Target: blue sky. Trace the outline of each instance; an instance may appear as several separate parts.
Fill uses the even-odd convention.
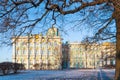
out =
[[[87,36],[89,36],[93,35],[92,32],[93,34],[93,30],[91,29],[85,30],[87,29],[78,30],[78,28],[74,29],[70,28],[74,25],[67,24],[69,25],[64,26],[64,29],[67,34],[63,33],[65,32],[60,31],[60,34],[63,39],[63,42],[67,41],[72,42],[78,42],[83,41],[81,40]],[[0,62],[7,61],[12,61],[12,46],[8,46],[10,47],[4,47],[0,48],[1,54],[0,58]],[[36,34],[39,33],[39,29],[37,33],[37,31],[36,29],[35,32],[32,32]],[[83,27],[84,27],[84,25],[80,26]]]
[[[63,30],[68,34],[65,34],[64,32],[60,31],[60,33],[62,37],[64,42],[66,41],[69,41],[69,42],[74,42],[74,41],[80,42],[82,39],[85,38],[86,36],[90,36],[93,35],[93,31],[96,31],[91,29],[88,29],[88,26],[91,25],[89,23],[92,22],[93,19],[93,22],[94,22],[94,20],[96,20],[96,16],[102,18],[102,17],[105,18],[104,16],[106,16],[106,12],[103,17],[103,14],[100,15],[100,16],[97,15],[100,14],[100,12],[98,11],[96,12],[95,10],[94,13],[96,13],[96,16],[92,14],[91,14],[91,11],[90,14],[88,12],[86,12],[87,10],[90,10],[86,8],[85,10],[82,11],[81,9],[81,12],[79,12],[71,15],[68,15],[63,17],[63,16],[59,16],[56,23],[57,25],[55,25],[55,27],[59,27],[59,26],[63,28]],[[52,18],[51,15],[52,13],[51,13],[48,15],[48,18],[46,20],[45,19],[41,21],[42,22],[35,26],[35,30],[32,32],[37,34],[37,33],[40,33],[43,28],[42,28],[42,25],[43,27],[46,28],[50,27],[51,24],[53,24],[53,20],[51,18]],[[12,47],[2,47],[2,48],[0,48],[0,51],[1,51],[0,62],[2,62],[2,61],[11,61],[12,60]],[[29,19],[35,19],[35,18],[38,18],[39,16],[37,13],[36,15],[32,15],[35,14],[37,11],[39,14],[41,13],[42,10],[42,8],[41,9],[38,9],[36,8],[36,10],[33,11],[33,10],[27,13],[29,13]],[[110,12],[108,12],[110,17],[111,16]],[[73,26],[75,27],[75,29],[72,29]],[[80,20],[83,20],[84,19],[85,21],[84,22]],[[99,21],[100,23],[103,23],[101,22],[102,20]],[[96,6],[95,8],[100,8]],[[44,24],[44,21],[46,21],[46,23]],[[103,11],[101,11],[101,13],[103,13]],[[108,9],[107,7],[106,9]],[[88,18],[87,16],[89,16]],[[77,24],[76,26],[75,24]],[[84,11],[85,11],[85,14]],[[97,25],[94,26],[94,27]],[[42,13],[44,12],[44,11]],[[91,21],[89,22],[89,21]],[[78,23],[80,23],[78,24]],[[93,23],[92,24],[93,25]],[[111,11],[111,10],[110,10]],[[39,13],[40,12],[40,13]],[[92,13],[93,13],[93,12]],[[108,14],[107,15],[108,15]],[[52,21],[51,20],[52,20]],[[74,21],[73,21],[74,20]],[[49,23],[48,23],[49,22]],[[24,25],[24,24],[23,24]],[[49,24],[50,24],[50,25]],[[88,24],[88,25],[87,24]],[[44,26],[45,26],[45,27]],[[93,26],[92,26],[93,27]],[[99,27],[100,28],[100,27]],[[98,28],[97,28],[98,29]],[[44,30],[43,30],[44,31]]]
[[[64,42],[67,41],[73,42],[76,41],[80,42],[82,40],[83,34],[82,35],[80,31],[78,32],[72,31],[72,30],[68,32],[68,35],[67,35],[63,33],[62,32],[62,37]],[[0,58],[0,62],[7,61],[12,61],[12,46],[8,46],[10,47],[4,47],[0,48],[1,54]]]
[[[3,47],[1,48],[0,49],[1,54],[0,57],[0,62],[7,61],[12,61],[12,48],[10,47]]]
[[[67,41],[72,42],[78,42],[83,41],[81,40],[87,36],[90,36],[94,34],[92,34],[93,30],[91,29],[88,30],[84,29],[82,31],[80,30],[77,31],[70,28],[70,25],[66,25],[69,26],[70,29],[68,31],[68,28],[65,28],[65,30],[67,34],[65,34],[65,33],[60,31],[60,34],[63,40],[63,42]],[[4,47],[0,48],[1,54],[0,58],[0,62],[7,61],[12,61],[12,46],[8,46],[10,47]]]
[[[92,35],[92,30],[87,30],[87,33],[84,29],[81,31],[82,30],[76,31],[77,30],[70,28],[74,25],[69,25],[69,24],[65,26],[64,27],[64,31],[68,34],[63,33],[65,32],[59,31],[59,32],[61,36],[61,37],[63,40],[63,42],[69,41],[70,42],[77,42],[75,41],[79,42],[87,35]],[[12,46],[8,46],[10,47],[1,47],[0,50],[1,51],[0,62],[7,61],[12,61]],[[40,30],[36,29],[32,32],[35,34],[39,33],[39,31]]]

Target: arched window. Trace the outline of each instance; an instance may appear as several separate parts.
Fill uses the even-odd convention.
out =
[[[57,46],[57,42],[55,40],[54,45],[55,46]]]
[[[23,49],[23,53],[24,55],[26,51],[24,50],[26,50],[24,46]]]
[[[39,55],[39,48],[37,46],[35,51],[37,55],[38,53]]]
[[[18,48],[20,47],[17,47],[16,52],[16,54],[19,54],[20,49]]]
[[[32,54],[33,50],[33,47],[30,47],[29,52],[29,54]]]

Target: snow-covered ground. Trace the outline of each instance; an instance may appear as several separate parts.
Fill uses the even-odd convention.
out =
[[[41,70],[37,71],[33,70],[20,71],[20,72],[16,74],[12,74],[3,76],[0,76],[0,80],[98,80],[98,75],[100,79],[101,78],[100,73],[102,74],[104,73],[100,72],[101,70],[97,69],[91,69],[83,70],[77,69],[75,70],[45,70],[39,71]],[[112,79],[114,76],[114,74],[115,70],[113,69],[109,69],[111,70],[102,70],[104,72],[110,73],[107,75],[111,75],[110,76]]]

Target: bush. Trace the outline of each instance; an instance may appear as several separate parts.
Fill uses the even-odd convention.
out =
[[[18,70],[24,69],[24,65],[19,63],[6,62],[2,62],[1,64],[0,62],[0,70],[2,70],[1,73],[2,71],[3,75],[5,75],[11,72],[16,73],[17,73]]]

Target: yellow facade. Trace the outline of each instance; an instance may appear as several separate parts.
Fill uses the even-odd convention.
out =
[[[70,67],[73,68],[94,68],[100,65],[99,62],[100,64],[99,60],[100,61],[99,59],[101,55],[100,52],[100,50],[98,50],[98,46],[99,48],[100,46],[96,44],[90,44],[76,43],[71,43],[69,44],[70,48],[69,54],[70,56]]]
[[[107,42],[100,44],[94,43],[90,44],[86,43],[81,43],[77,42],[69,43],[62,45],[62,38],[61,38],[57,28],[53,27],[49,29],[48,30],[48,31],[44,37],[42,34],[38,34],[30,35],[30,34],[26,36],[20,36],[16,41],[15,40],[15,36],[12,40],[15,41],[14,43],[13,46],[13,62],[15,62],[19,63],[24,64],[26,69],[53,69],[70,68],[95,68],[106,65],[115,64],[115,44]]]
[[[40,34],[32,35],[25,36],[21,36],[15,41],[17,42],[13,44],[13,61],[16,62],[24,64],[26,69],[36,69],[34,68],[39,69],[61,69],[61,54],[62,54],[61,50],[62,46],[61,42],[61,38],[57,30],[57,28],[53,27],[51,28],[50,28],[45,36],[44,36]],[[54,31],[54,33],[50,33],[52,32],[53,29]],[[13,38],[13,42],[15,39],[16,38]],[[38,64],[38,66],[34,66],[36,65]],[[15,57],[16,55],[16,59]]]
[[[115,44],[109,43],[109,44],[113,44],[112,45],[108,45],[108,43],[109,42],[101,44],[93,43],[92,44],[84,43],[72,42],[74,43],[69,43],[68,46],[69,44],[69,49],[68,53],[69,57],[69,62],[68,60],[69,64],[69,67],[72,68],[93,68],[102,67],[106,65],[114,65],[115,64],[114,59],[115,61]],[[110,63],[111,61],[111,64]]]

